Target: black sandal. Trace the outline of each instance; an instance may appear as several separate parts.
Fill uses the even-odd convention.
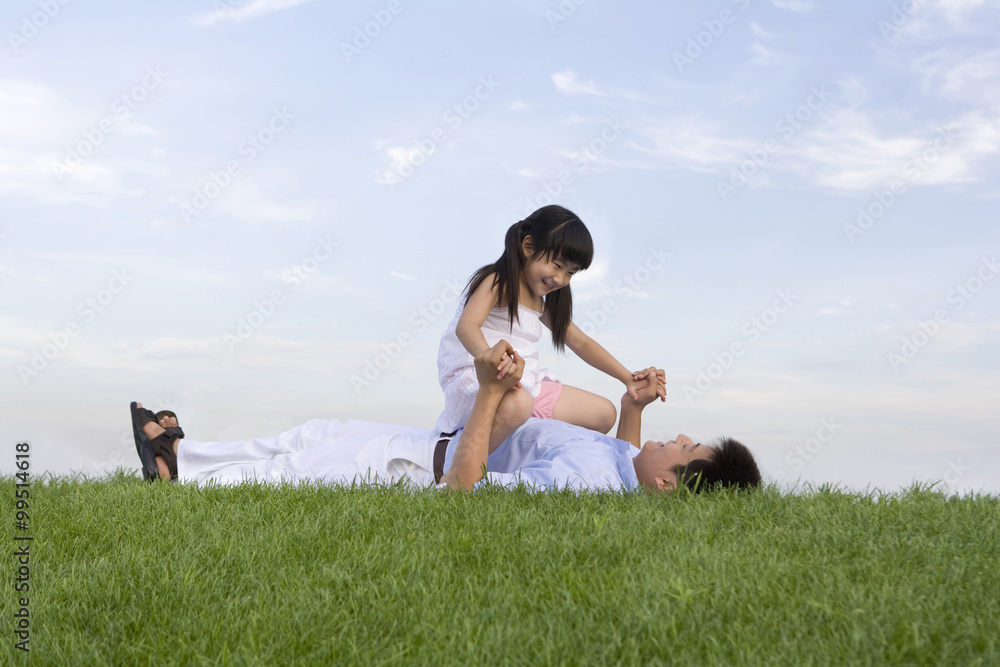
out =
[[[176,420],[176,414],[166,409],[155,414],[146,408],[137,408],[136,403],[132,402],[131,407],[133,418],[133,430],[140,459],[143,464],[143,476],[148,481],[152,481],[160,477],[155,457],[159,456],[163,458],[171,475],[170,479],[175,481],[178,477],[176,453],[173,448],[173,444],[176,439],[185,437],[183,430],[179,426],[165,428],[163,433],[151,439],[147,437],[142,427],[147,423],[152,422],[158,423],[160,418],[164,416],[173,416]]]
[[[142,467],[143,478],[147,481],[152,481],[158,478],[159,474],[154,451],[142,427],[146,423],[156,419],[150,410],[137,408],[137,402],[131,402],[130,408],[134,439]]]

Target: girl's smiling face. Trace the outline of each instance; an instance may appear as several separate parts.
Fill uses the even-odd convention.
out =
[[[534,258],[535,252],[529,235],[522,241],[522,250],[526,259],[521,274],[522,281],[536,297],[543,298],[548,294],[569,285],[571,279],[579,269],[578,265],[558,256],[547,254]]]

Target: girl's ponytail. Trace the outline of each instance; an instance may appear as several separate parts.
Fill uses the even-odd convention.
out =
[[[510,226],[505,235],[504,252],[497,261],[481,268],[471,277],[466,289],[467,300],[484,280],[492,275],[492,286],[497,288],[498,303],[508,306],[508,322],[512,329],[514,322],[519,322],[520,273],[524,262],[521,249],[528,221],[522,220]]]

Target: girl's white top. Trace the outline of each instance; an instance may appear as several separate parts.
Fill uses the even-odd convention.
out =
[[[439,347],[438,360],[439,381],[445,396],[445,407],[438,419],[435,428],[442,433],[450,433],[464,426],[469,417],[479,387],[472,356],[457,337],[456,328],[464,308],[465,300],[464,294],[455,315],[442,336]],[[536,345],[545,329],[540,320],[541,314],[519,303],[519,319],[514,322],[512,328],[508,320],[508,309],[504,307],[491,310],[482,328],[487,344],[493,346],[502,339],[506,340],[526,360],[521,382],[533,397],[537,397],[543,380],[557,380],[543,369],[539,369],[538,352]]]

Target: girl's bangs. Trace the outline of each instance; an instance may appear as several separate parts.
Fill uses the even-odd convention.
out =
[[[593,243],[591,235],[581,221],[567,221],[552,231],[548,239],[549,243],[544,252],[554,258],[561,258],[566,261],[577,264],[580,270],[586,270],[590,265],[593,258]]]

